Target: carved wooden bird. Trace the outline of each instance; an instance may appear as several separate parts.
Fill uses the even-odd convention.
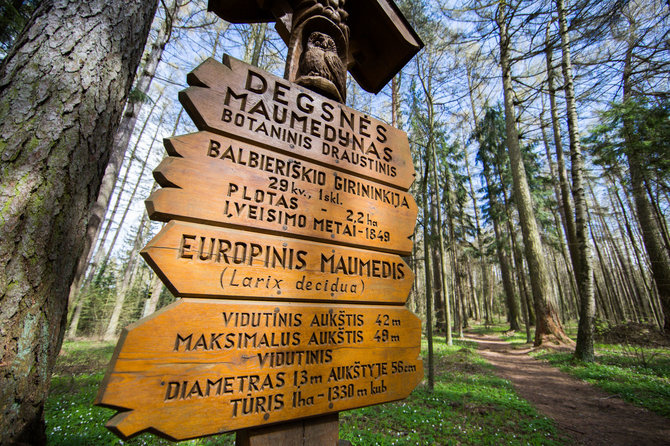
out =
[[[346,85],[346,68],[338,55],[336,45],[333,39],[327,34],[315,31],[310,34],[307,40],[307,45],[300,58],[299,65],[299,77],[304,76],[311,76],[324,78],[333,83],[343,98]]]

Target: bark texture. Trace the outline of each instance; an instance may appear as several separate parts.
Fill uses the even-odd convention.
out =
[[[43,2],[0,67],[0,432],[2,444],[24,443],[41,444],[45,443],[43,408],[54,363],[62,342],[69,289],[84,242],[85,228],[91,205],[95,201],[119,119],[145,44],[157,0],[120,2],[52,0]]]

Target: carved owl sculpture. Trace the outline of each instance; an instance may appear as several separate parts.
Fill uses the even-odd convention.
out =
[[[346,86],[346,67],[338,55],[337,48],[334,40],[327,34],[315,31],[310,34],[306,43],[306,47],[300,57],[298,72],[298,83],[302,83],[300,78],[322,78],[330,82],[337,90],[338,95],[343,99]],[[332,93],[326,96],[333,96]]]

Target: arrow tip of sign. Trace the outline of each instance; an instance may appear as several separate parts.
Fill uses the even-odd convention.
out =
[[[167,138],[163,138],[163,144],[169,156],[182,157],[178,152],[176,148],[175,149],[175,145],[174,141],[177,140],[177,142],[179,137],[165,137]]]
[[[108,421],[105,426],[112,432],[123,440],[128,440],[144,432],[148,432],[171,441],[178,441],[178,439],[152,426],[147,424],[151,418],[148,414],[135,410],[119,412]]]
[[[187,84],[190,86],[194,86],[208,88],[208,85],[207,85],[198,77],[196,72],[195,71],[187,74]],[[181,101],[181,91],[179,94],[179,98]]]
[[[139,416],[134,409],[130,411],[127,411],[118,413],[114,416],[106,423],[106,427],[115,434],[125,440],[130,438],[149,428],[143,421],[143,417]]]

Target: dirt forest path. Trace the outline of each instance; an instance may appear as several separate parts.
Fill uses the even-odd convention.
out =
[[[478,343],[480,354],[494,366],[498,375],[512,382],[518,394],[533,404],[542,414],[555,420],[560,430],[572,439],[571,445],[598,445],[617,446],[624,445],[647,446],[670,445],[670,420],[646,410],[626,403],[616,396],[604,392],[582,381],[578,380],[543,362],[534,359],[528,355],[529,348],[518,350],[511,348],[510,344],[494,336],[489,335],[467,334],[467,339]]]

